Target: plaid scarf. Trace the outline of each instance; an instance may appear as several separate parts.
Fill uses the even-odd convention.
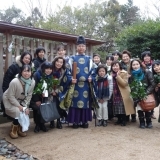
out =
[[[122,101],[122,97],[116,80],[117,73],[112,73],[113,79],[113,96],[114,94],[113,99],[113,103],[116,104],[120,103]]]
[[[109,85],[107,75],[104,77],[98,77],[98,81],[97,82],[98,86],[97,93],[97,97],[101,99],[105,98],[109,98]]]

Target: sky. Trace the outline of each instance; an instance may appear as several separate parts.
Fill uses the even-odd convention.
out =
[[[55,10],[56,10],[57,5],[62,5],[62,6],[66,4],[73,6],[73,7],[82,6],[87,2],[92,2],[96,0],[0,0],[0,10],[4,10],[12,6],[13,5],[16,7],[21,9],[26,15],[29,14],[30,9],[29,8],[33,7],[33,8],[37,6],[38,8],[40,2],[43,7],[41,10],[43,14],[47,13],[50,10],[54,11]],[[141,11],[141,14],[147,14],[147,12],[151,12],[149,13],[153,15],[152,16],[155,14],[158,14],[153,6],[153,4],[156,4],[160,9],[160,0],[133,0],[133,4],[139,7]],[[118,0],[120,4],[124,4],[127,3],[128,0]],[[30,2],[33,2],[33,6],[31,5],[32,3]],[[103,0],[98,0],[101,1],[105,1]]]

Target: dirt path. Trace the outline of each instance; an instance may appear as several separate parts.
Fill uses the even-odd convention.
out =
[[[10,127],[10,123],[0,124],[0,137],[4,137],[9,141],[17,146],[17,147],[41,160],[145,160],[158,160],[160,157],[160,123],[158,123],[157,120],[153,120],[153,129],[139,129],[138,126],[139,125],[138,121],[135,123],[128,123],[127,127],[115,126],[114,122],[110,122],[107,127],[94,127],[94,121],[91,122],[88,129],[83,129],[81,128],[77,129],[73,129],[65,124],[62,130],[54,129],[50,130],[47,133],[41,132],[37,134],[33,133],[34,125],[33,121],[31,121],[31,126],[27,137],[23,138],[19,138],[15,140],[11,139],[8,134]],[[155,114],[158,119],[158,108],[155,108]]]

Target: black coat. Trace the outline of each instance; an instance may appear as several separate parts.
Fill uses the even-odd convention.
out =
[[[37,71],[37,70],[44,61],[45,63],[46,59],[44,58],[42,59],[38,57],[33,60],[35,71]]]
[[[8,88],[10,83],[20,71],[20,66],[15,62],[9,67],[4,75],[2,87],[3,92],[5,92]]]

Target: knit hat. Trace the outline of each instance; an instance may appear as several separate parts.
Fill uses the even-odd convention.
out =
[[[86,41],[84,37],[80,35],[77,39],[77,45],[82,44],[86,45]]]

